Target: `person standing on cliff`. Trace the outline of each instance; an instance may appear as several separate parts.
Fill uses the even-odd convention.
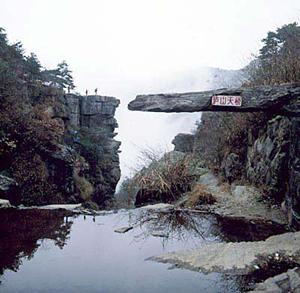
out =
[[[98,89],[96,87],[95,92],[96,97],[97,95]]]
[[[88,94],[88,90],[86,90],[86,97]]]

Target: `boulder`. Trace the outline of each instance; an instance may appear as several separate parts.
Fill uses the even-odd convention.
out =
[[[176,135],[172,142],[172,143],[175,147],[174,146],[174,151],[177,151],[186,153],[191,152],[193,151],[194,141],[194,136],[193,134],[183,133],[178,133],[180,134]]]
[[[3,175],[0,175],[0,192],[3,193],[8,192],[11,188],[12,186],[16,185],[15,179],[14,181],[13,179]]]
[[[11,206],[11,205],[9,201],[9,200],[0,199],[0,208],[10,208]]]
[[[6,199],[8,202],[9,205],[9,200],[14,203],[17,203],[19,199],[19,193],[17,189],[17,184],[15,180],[6,176],[2,175],[0,175],[0,198]],[[5,201],[1,203],[4,205],[6,205]]]
[[[229,155],[225,157],[222,163],[222,166],[223,174],[226,180],[230,183],[237,179],[241,178],[241,174],[243,166],[239,156],[238,155],[234,153],[230,153]]]

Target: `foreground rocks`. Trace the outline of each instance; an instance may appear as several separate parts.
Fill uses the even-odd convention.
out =
[[[290,292],[299,293],[300,291],[300,268],[293,268],[295,269],[291,269],[284,273],[278,275],[274,277],[269,278],[263,282],[256,285],[254,290],[250,292],[253,292],[251,293],[268,292],[279,293]]]
[[[266,257],[274,255],[279,257],[280,252],[280,258],[288,258],[291,262],[300,263],[300,232],[291,233],[293,232],[270,237],[266,241],[230,243],[219,243],[207,244],[196,250],[174,252],[152,257],[149,260],[173,264],[177,266],[193,270],[200,271],[207,273],[212,272],[221,272],[239,274],[248,274],[258,270]]]
[[[242,112],[265,111],[273,111],[299,116],[299,111],[300,103],[299,99],[300,93],[300,83],[293,84],[288,84],[277,86],[263,86],[248,88],[224,89],[200,92],[185,93],[163,94],[138,95],[134,101],[130,102],[128,106],[129,110],[138,111],[163,112],[189,112],[212,111],[227,111]],[[231,106],[225,107],[212,105],[211,98],[215,95],[227,95],[242,96],[242,106],[238,107]]]
[[[197,184],[201,186],[211,194],[215,200],[214,204],[203,204],[196,206],[196,211],[214,214],[225,228],[235,234],[245,235],[243,239],[252,240],[251,236],[252,234],[261,235],[259,239],[263,239],[275,233],[277,234],[287,231],[287,220],[283,211],[277,206],[273,206],[264,200],[261,192],[254,187],[242,185],[234,185],[230,186],[225,184],[221,184],[216,176],[212,172],[205,168],[199,168],[198,172],[200,175],[197,180]]]

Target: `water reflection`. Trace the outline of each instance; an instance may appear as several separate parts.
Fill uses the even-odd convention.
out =
[[[32,209],[30,210],[22,210],[16,211],[12,209],[6,209],[0,211],[0,275],[2,275],[6,269],[17,271],[22,264],[22,259],[31,259],[44,239],[49,239],[54,241],[55,245],[62,249],[68,241],[71,228],[73,222],[67,217],[71,214],[64,211],[58,210],[53,211]]]
[[[223,239],[216,221],[213,217],[200,215],[184,210],[173,209],[165,210],[148,210],[139,209],[130,211],[120,211],[116,214],[109,213],[98,216],[71,216],[62,211],[32,210],[0,210],[0,274],[2,281],[0,288],[3,292],[114,292],[143,293],[162,292],[241,292],[242,282],[235,276],[228,276],[216,273],[205,275],[201,273],[178,269],[174,270],[168,270],[168,265],[161,264],[144,260],[151,256],[178,250],[197,248],[208,242],[219,242]],[[124,227],[127,225],[135,228],[124,234],[114,232],[116,228]],[[23,261],[31,258],[31,261]]]
[[[163,245],[166,245],[168,241],[172,240],[181,241],[188,241],[193,240],[200,242],[212,240],[215,242],[221,239],[219,228],[214,218],[208,215],[199,217],[199,215],[187,210],[172,208],[174,209],[162,210],[144,210],[142,209],[129,213],[129,226],[138,227],[141,232],[134,237],[135,241],[145,240],[149,237],[161,237]]]

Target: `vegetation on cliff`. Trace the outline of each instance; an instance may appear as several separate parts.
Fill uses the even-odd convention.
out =
[[[12,178],[15,182],[14,191],[9,194],[0,191],[0,197],[9,199],[14,204],[22,203],[26,205],[38,205],[54,203],[96,202],[100,205],[112,197],[114,190],[119,178],[118,144],[113,140],[114,130],[117,124],[113,117],[115,109],[119,103],[117,99],[109,97],[92,96],[85,100],[85,104],[81,103],[82,97],[74,94],[66,94],[65,90],[69,91],[74,88],[72,73],[69,69],[67,64],[64,60],[53,69],[44,69],[35,54],[26,55],[20,42],[13,44],[9,44],[5,31],[0,28],[0,174],[1,178]],[[86,113],[81,113],[81,106],[85,108]]]
[[[19,198],[15,200],[28,204],[40,204],[52,201],[62,201],[60,193],[56,186],[48,180],[49,174],[43,157],[45,153],[56,151],[58,143],[62,140],[63,130],[63,123],[58,119],[53,119],[50,110],[56,103],[54,97],[63,94],[63,89],[67,86],[74,86],[67,64],[63,61],[56,69],[50,70],[43,69],[35,54],[25,55],[21,42],[9,44],[4,30],[0,29],[0,152],[0,172],[14,178],[21,192]]]

